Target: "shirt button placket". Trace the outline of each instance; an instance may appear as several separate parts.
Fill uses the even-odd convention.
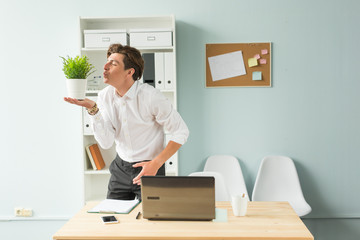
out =
[[[126,115],[127,110],[126,106],[126,102],[124,101],[122,104],[123,108],[122,115],[122,124],[124,131],[125,140],[126,152],[128,156],[128,157],[132,157],[131,146],[131,141],[130,139],[128,126],[127,121],[127,113]]]

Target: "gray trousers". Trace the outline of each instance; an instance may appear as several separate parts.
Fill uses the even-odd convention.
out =
[[[111,175],[109,182],[108,187],[107,199],[132,200],[136,197],[141,201],[141,185],[133,184],[133,179],[142,171],[142,167],[135,168],[131,166],[136,163],[127,162],[123,160],[117,155],[115,159],[112,162],[109,168]],[[165,163],[159,169],[156,175],[165,175]]]

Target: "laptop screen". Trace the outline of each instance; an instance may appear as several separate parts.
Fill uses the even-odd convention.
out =
[[[193,220],[211,220],[215,218],[215,181],[214,177],[200,176],[144,176],[141,178],[142,184],[142,205],[144,218],[153,219]]]

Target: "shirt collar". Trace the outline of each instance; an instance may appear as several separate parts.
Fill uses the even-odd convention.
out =
[[[126,93],[127,94],[123,95],[130,99],[134,98],[138,84],[138,81],[135,81],[134,83]]]
[[[138,79],[137,81],[135,81],[133,85],[130,88],[125,94],[123,97],[121,97],[116,93],[116,89],[114,88],[113,87],[114,91],[114,95],[120,98],[125,98],[123,99],[127,98],[131,99],[135,97],[137,86],[138,88],[139,83]]]

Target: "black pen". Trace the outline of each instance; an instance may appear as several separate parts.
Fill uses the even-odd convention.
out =
[[[136,219],[139,219],[141,215],[141,212],[138,212],[137,217],[136,215]]]

